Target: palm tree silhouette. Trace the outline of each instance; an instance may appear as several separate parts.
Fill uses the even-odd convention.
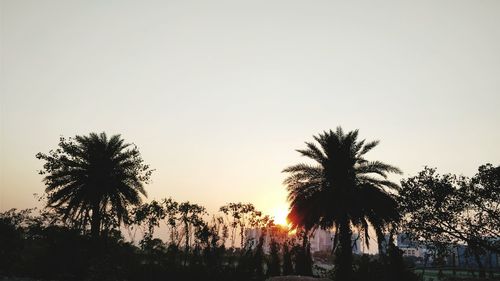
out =
[[[129,144],[124,144],[124,140],[119,135],[115,135],[108,139],[107,135],[103,131],[100,135],[93,133],[87,136],[77,136],[68,140],[61,137],[58,150],[51,150],[48,154],[38,153],[35,157],[46,161],[42,174],[47,174],[44,178],[47,196],[47,206],[54,208],[63,213],[65,219],[84,226],[90,221],[91,234],[94,238],[99,237],[104,224],[104,218],[110,218],[119,224],[128,217],[127,206],[132,205],[139,205],[141,201],[141,195],[147,196],[143,186],[148,180],[152,171],[144,164],[136,147]]]
[[[352,252],[351,239],[354,227],[364,234],[367,247],[369,239],[369,225],[373,226],[379,240],[383,239],[383,233],[389,223],[398,220],[397,204],[395,198],[389,192],[397,189],[398,185],[386,179],[388,173],[402,174],[398,168],[378,161],[367,161],[363,156],[380,142],[376,141],[369,142],[357,141],[358,130],[352,131],[345,134],[340,126],[334,131],[330,130],[313,137],[320,147],[313,143],[306,142],[307,149],[297,150],[301,155],[314,160],[314,164],[302,163],[285,168],[283,172],[290,173],[283,183],[287,186],[290,207],[288,218],[294,228],[302,228],[309,232],[318,227],[328,229],[335,227],[336,231],[334,245],[338,245],[336,252],[336,276],[341,280],[352,280]]]

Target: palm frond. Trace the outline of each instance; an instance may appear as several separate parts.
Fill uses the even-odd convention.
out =
[[[359,132],[356,130],[345,133],[340,126],[335,131],[331,130],[323,132],[313,137],[316,143],[306,142],[306,148],[297,150],[300,154],[314,160],[319,165],[311,165],[302,163],[285,168],[283,172],[288,173],[288,177],[284,180],[288,193],[288,201],[290,205],[290,212],[288,217],[294,227],[303,227],[307,229],[322,228],[350,229],[350,225],[355,226],[364,236],[365,243],[369,246],[370,235],[369,228],[373,227],[378,238],[382,235],[388,224],[399,220],[398,208],[395,198],[390,192],[399,189],[399,185],[387,179],[389,173],[402,174],[401,170],[394,166],[378,161],[369,161],[364,158],[365,154],[378,145],[379,141],[358,141]]]

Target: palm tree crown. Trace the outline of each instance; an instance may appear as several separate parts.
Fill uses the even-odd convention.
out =
[[[402,173],[398,168],[378,161],[369,161],[364,158],[365,154],[377,145],[379,141],[365,142],[365,140],[357,141],[358,131],[352,131],[345,134],[339,126],[336,131],[326,131],[314,137],[319,146],[314,143],[306,142],[307,149],[297,150],[301,155],[314,160],[315,164],[308,164],[302,163],[288,167],[282,171],[290,174],[283,183],[287,186],[290,205],[288,219],[295,228],[300,227],[310,231],[318,227],[329,229],[335,227],[337,233],[335,243],[339,240],[343,262],[350,263],[352,258],[351,245],[352,225],[364,234],[367,245],[369,240],[368,228],[371,224],[375,229],[377,236],[382,236],[385,226],[389,223],[398,219],[397,204],[390,191],[397,189],[398,185],[387,179],[388,173]],[[346,264],[340,271],[347,270],[343,274],[347,281],[350,277],[350,265]]]
[[[90,222],[92,236],[99,236],[104,223],[104,217],[113,220],[119,224],[128,217],[127,206],[132,205],[137,205],[141,203],[141,195],[146,196],[143,184],[148,182],[152,170],[144,164],[139,152],[136,147],[129,144],[124,144],[124,140],[119,135],[115,135],[108,139],[105,133],[98,134],[92,133],[87,136],[77,136],[68,140],[61,138],[58,149],[50,151],[49,154],[38,153],[36,158],[45,160],[44,169],[39,173],[47,174],[44,179],[46,185],[47,205],[63,213],[65,218],[72,222],[85,226]]]

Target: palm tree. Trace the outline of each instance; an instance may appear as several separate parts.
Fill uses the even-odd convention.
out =
[[[313,160],[314,164],[302,163],[285,168],[283,172],[290,173],[284,182],[288,190],[288,199],[290,203],[288,218],[294,228],[303,228],[307,233],[319,227],[325,229],[337,229],[334,244],[336,248],[336,274],[340,280],[352,280],[352,252],[351,239],[354,227],[363,234],[368,247],[370,224],[374,229],[380,242],[383,238],[383,234],[388,224],[398,220],[397,204],[390,192],[397,189],[398,185],[386,179],[388,173],[402,174],[398,168],[378,161],[367,161],[363,156],[380,142],[376,141],[369,142],[357,141],[358,131],[352,131],[345,134],[340,126],[336,131],[326,131],[314,137],[319,146],[314,143],[306,142],[307,149],[297,150],[301,155]]]
[[[46,161],[40,174],[47,174],[44,178],[47,196],[47,207],[54,208],[63,214],[65,219],[82,227],[90,223],[91,235],[95,238],[101,236],[101,229],[110,225],[104,225],[110,221],[119,224],[128,217],[127,207],[131,205],[139,205],[141,201],[141,195],[146,196],[144,185],[149,179],[152,172],[148,166],[144,164],[139,152],[136,147],[124,143],[119,134],[108,138],[104,132],[100,134],[91,133],[87,136],[78,136],[68,139],[61,137],[57,150],[51,150],[48,154],[38,153],[35,157]]]

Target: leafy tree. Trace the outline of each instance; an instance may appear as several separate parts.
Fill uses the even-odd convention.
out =
[[[260,211],[257,211],[253,204],[249,203],[245,204],[241,204],[241,205],[239,213],[239,218],[238,223],[239,221],[240,235],[240,248],[242,249],[246,243],[246,239],[245,234],[247,229],[251,227],[254,227],[258,225],[258,220],[261,218],[262,214]]]
[[[45,162],[40,174],[45,174],[44,180],[47,196],[47,206],[55,209],[64,215],[65,219],[78,226],[85,227],[90,221],[91,233],[93,237],[99,237],[104,226],[108,227],[106,220],[119,224],[128,217],[127,207],[131,205],[139,205],[141,201],[141,195],[146,195],[144,185],[150,178],[152,171],[143,161],[137,147],[126,144],[119,134],[108,138],[105,133],[98,134],[92,133],[87,136],[77,136],[67,139],[61,137],[57,149],[51,150],[48,154],[39,153],[35,156]]]
[[[240,249],[244,249],[245,239],[245,230],[249,227],[256,227],[257,222],[262,213],[256,210],[253,204],[249,203],[243,203],[240,202],[236,203],[229,203],[221,207],[220,206],[220,211],[225,215],[231,229],[230,237],[231,241],[231,248],[235,248],[237,231],[239,228],[240,244]]]
[[[237,228],[239,224],[240,216],[240,211],[242,204],[243,203],[229,203],[219,208],[221,209],[219,210],[225,215],[230,227],[230,232],[231,248],[235,248],[236,234]]]
[[[197,241],[197,245],[202,249],[202,254],[208,268],[212,276],[217,275],[222,271],[223,265],[223,260],[225,252],[225,241],[223,229],[223,226],[221,226],[223,219],[213,216],[211,223],[206,223],[197,229],[195,236]]]
[[[293,255],[295,266],[295,274],[305,276],[312,276],[312,265],[313,267],[312,257],[310,251],[310,245],[307,232],[302,229],[298,229],[296,235],[299,238],[297,239],[302,241],[301,245],[297,244],[292,248]]]
[[[164,219],[166,216],[165,210],[162,205],[157,201],[154,200],[149,203],[145,203],[139,206],[133,211],[134,215],[134,223],[138,225],[145,224],[146,228],[144,232],[144,236],[143,240],[149,240],[153,239],[153,236],[155,228],[160,226],[160,221]]]
[[[163,218],[165,207],[164,200],[139,205],[132,213],[144,231],[147,238],[142,240],[139,247],[134,243],[125,240],[122,236],[122,228],[109,230],[107,235],[103,235],[100,240],[105,247],[105,251],[95,251],[93,239],[76,228],[71,228],[57,220],[58,214],[48,209],[36,214],[31,210],[0,212],[0,250],[1,254],[0,274],[46,280],[65,280],[72,281],[95,280],[128,280],[132,281],[147,280],[157,281],[164,280],[166,276],[174,280],[216,280],[220,281],[241,280],[263,280],[265,276],[265,265],[267,257],[264,253],[264,246],[271,232],[275,235],[276,243],[283,238],[280,226],[274,226],[268,216],[258,217],[255,222],[262,234],[255,245],[249,244],[237,256],[238,260],[231,259],[237,253],[225,250],[224,244],[227,237],[227,226],[221,217],[214,216],[210,222],[205,221],[196,209],[200,209],[187,202],[178,205],[179,209],[175,216],[182,242],[186,241],[184,228],[187,221],[190,243],[188,252],[181,250],[176,243],[166,243],[157,238],[152,238],[155,228],[162,222],[168,223],[168,215]],[[275,255],[274,260],[280,260]]]
[[[264,248],[264,242],[266,234],[264,229],[264,231],[260,236],[254,252],[252,268],[257,279],[258,280],[263,280],[264,278],[264,251],[263,246]]]
[[[294,271],[293,266],[292,259],[292,255],[288,241],[285,241],[283,245],[283,275],[292,275]]]
[[[463,184],[460,193],[461,200],[464,202],[466,216],[462,216],[463,221],[462,226],[469,235],[473,236],[476,244],[485,250],[500,253],[500,225],[500,166],[496,167],[490,164],[486,164],[478,167],[478,172],[467,184]]]
[[[328,131],[313,137],[320,147],[310,142],[306,142],[307,149],[297,150],[301,155],[313,160],[314,164],[299,163],[283,170],[290,174],[284,182],[288,189],[288,199],[290,203],[290,211],[288,218],[294,228],[302,227],[308,232],[312,229],[319,227],[327,229],[335,227],[338,233],[339,248],[337,250],[336,273],[339,280],[352,280],[352,255],[351,240],[352,232],[351,225],[359,229],[365,236],[366,244],[369,240],[368,233],[369,224],[374,227],[379,240],[383,239],[383,232],[387,224],[399,219],[396,200],[388,191],[398,188],[397,184],[387,180],[387,173],[401,173],[400,169],[379,161],[369,161],[364,158],[365,154],[375,147],[380,142],[376,141],[368,142],[358,140],[358,130],[345,133],[339,126],[336,131]]]
[[[169,228],[170,234],[170,243],[173,244],[178,244],[179,238],[179,234],[177,228],[178,224],[177,224],[179,212],[179,203],[174,200],[170,198],[166,199],[165,198],[162,202],[164,207],[165,216],[167,220],[167,227]]]
[[[409,269],[405,262],[403,258],[403,251],[399,249],[396,245],[394,245],[392,238],[388,245],[387,254],[385,263],[386,271],[385,269],[386,276],[386,280],[391,281],[398,281],[402,280],[409,281],[418,281],[418,276]]]
[[[20,225],[25,219],[27,212],[17,212],[14,208],[8,211],[0,213],[0,275],[8,275],[12,272],[17,260],[19,259],[19,253],[23,247],[24,243],[23,238],[24,232]]]
[[[192,204],[189,202],[184,202],[179,205],[178,209],[180,216],[180,220],[184,227],[184,232],[185,254],[187,255],[189,251],[190,247],[191,237],[194,234],[192,230],[194,228],[199,228],[204,226],[204,222],[202,216],[206,213],[205,208],[201,206],[196,204]]]
[[[279,276],[281,272],[280,248],[280,246],[278,242],[272,238],[271,241],[270,245],[270,249],[267,275],[270,276]]]
[[[384,277],[384,270],[381,259],[378,260],[370,258],[370,255],[364,254],[354,261],[356,269],[354,273],[354,280],[361,281],[368,281],[366,280],[375,281],[388,281]]]
[[[399,193],[399,203],[403,217],[401,225],[403,231],[408,233],[412,239],[427,246],[433,253],[436,261],[443,261],[453,244],[467,244],[469,251],[473,254],[480,269],[484,268],[479,256],[488,251],[500,254],[500,242],[494,237],[500,237],[500,226],[498,219],[500,215],[500,181],[499,168],[488,164],[480,167],[478,173],[471,179],[464,177],[458,177],[452,174],[439,175],[435,169],[426,167],[414,177],[402,180],[402,188]],[[480,274],[484,276],[482,269]]]

